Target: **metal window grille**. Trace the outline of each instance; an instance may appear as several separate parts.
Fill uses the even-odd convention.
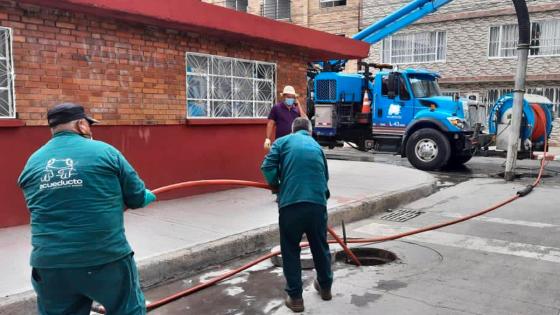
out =
[[[248,2],[248,0],[226,0],[226,7],[239,11],[243,12],[247,12]]]
[[[541,95],[546,97],[552,101],[555,114],[555,116],[559,116],[560,104],[560,86],[552,87],[531,87],[527,88],[527,93],[532,94]],[[491,106],[496,103],[498,99],[504,95],[508,94],[513,93],[513,88],[490,88],[485,91],[486,98],[482,101],[489,106]]]
[[[531,23],[531,35],[530,56],[560,56],[560,20],[549,20],[547,21],[540,21]],[[491,58],[514,58],[517,56],[518,34],[518,26],[515,24],[495,26],[490,27],[488,56]]]
[[[347,2],[346,0],[319,0],[320,7],[323,8],[339,6],[344,6],[348,3]]]
[[[289,20],[291,17],[291,0],[263,0],[261,7],[261,16],[273,19],[282,20]]]
[[[195,53],[186,53],[187,89],[187,117],[192,118],[196,117],[225,118],[262,118],[267,116],[275,101],[276,81],[276,64],[271,63]]]
[[[382,45],[382,59],[384,63],[399,64],[442,62],[446,61],[447,43],[447,35],[445,31],[436,31],[434,32],[425,32],[405,34],[399,34],[391,36],[383,40]]]
[[[16,114],[15,104],[14,83],[14,74],[12,52],[12,30],[8,28],[0,27],[0,118],[15,118]]]

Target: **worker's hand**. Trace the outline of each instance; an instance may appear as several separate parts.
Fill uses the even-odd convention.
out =
[[[147,206],[153,202],[157,199],[156,195],[152,192],[149,190],[147,189],[145,190],[144,203],[142,207],[146,207]]]
[[[267,138],[264,143],[264,149],[266,150],[270,150],[272,144],[271,140]]]

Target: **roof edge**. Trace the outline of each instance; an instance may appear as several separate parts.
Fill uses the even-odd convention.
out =
[[[252,40],[262,44],[269,44],[288,47],[304,53],[312,59],[308,61],[332,59],[353,59],[366,58],[369,54],[369,44],[359,41],[295,25],[290,23],[282,22],[194,0],[137,0],[133,1],[125,0],[19,0],[22,2],[62,9],[81,12],[147,24],[153,24],[176,29],[195,32],[205,32],[215,36],[224,36],[231,39]]]

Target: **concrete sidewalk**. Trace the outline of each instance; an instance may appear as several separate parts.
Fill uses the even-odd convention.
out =
[[[218,264],[241,255],[267,248],[277,241],[277,204],[269,191],[250,188],[244,188],[155,203],[147,208],[127,212],[124,216],[128,240],[135,251],[135,257],[139,265],[143,286],[148,286],[180,276],[211,264]],[[368,162],[330,161],[329,168],[331,173],[330,188],[332,196],[328,206],[331,225],[337,224],[343,219],[348,222],[366,218],[377,212],[424,197],[435,190],[436,179],[428,174],[414,169]],[[28,264],[28,256],[31,251],[29,226],[0,229],[0,269],[2,273],[0,284],[0,314],[11,314],[15,310],[28,310],[34,306],[34,297],[30,283],[30,268]]]

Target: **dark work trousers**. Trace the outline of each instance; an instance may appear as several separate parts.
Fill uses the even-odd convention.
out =
[[[303,202],[286,206],[279,209],[279,219],[281,250],[283,265],[283,271],[287,282],[286,291],[291,298],[301,298],[303,289],[302,286],[300,252],[301,250],[299,245],[302,239],[302,235],[305,233],[309,242],[317,275],[317,279],[321,287],[325,289],[330,289],[332,284],[333,278],[331,267],[331,257],[327,240],[327,222],[328,218],[326,206],[312,203]]]
[[[146,308],[144,296],[141,290],[136,266],[132,254],[116,261],[98,266],[75,268],[51,269],[43,269],[33,268],[32,273],[32,283],[38,297],[37,302],[40,315],[89,315],[93,300],[98,302],[105,307],[108,315],[146,315]]]

